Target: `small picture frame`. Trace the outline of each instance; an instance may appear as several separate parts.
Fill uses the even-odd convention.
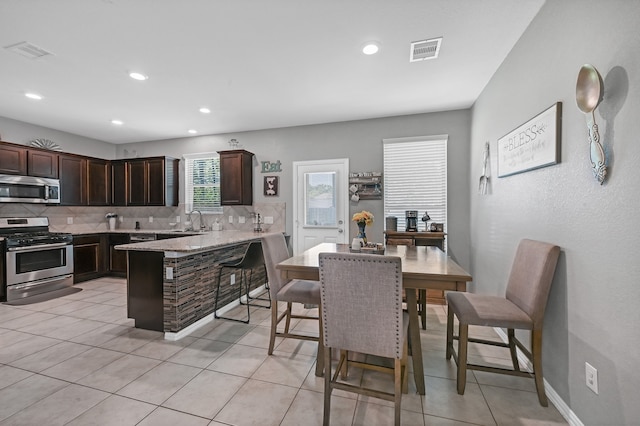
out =
[[[264,196],[268,197],[273,196],[278,196],[278,190],[279,176],[264,176]]]

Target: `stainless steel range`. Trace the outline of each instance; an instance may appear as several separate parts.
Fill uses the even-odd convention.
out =
[[[73,286],[73,254],[72,235],[68,233],[59,233],[49,232],[49,222],[47,217],[37,217],[33,218],[0,218],[0,237],[4,239],[5,287],[6,300],[9,302],[68,287]]]

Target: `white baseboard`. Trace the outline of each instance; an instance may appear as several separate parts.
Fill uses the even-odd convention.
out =
[[[544,386],[547,397],[571,426],[585,426],[578,417],[558,394],[548,382],[545,378],[544,381]],[[517,347],[518,360],[521,365],[526,366],[527,369],[533,371],[533,365],[523,352]],[[508,343],[508,337],[502,328],[496,328],[494,329],[504,343]]]

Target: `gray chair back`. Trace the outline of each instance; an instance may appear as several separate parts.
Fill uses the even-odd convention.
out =
[[[398,359],[402,357],[404,344],[402,301],[402,276],[401,259],[397,257],[368,254],[336,253],[319,253],[319,268],[321,288],[321,302],[324,345],[328,347]]]
[[[560,251],[558,246],[534,240],[524,239],[520,243],[517,249],[507,285],[506,298],[512,302],[529,315],[533,322],[533,330],[541,329],[548,297]]]
[[[271,299],[273,301],[277,300],[277,295],[281,288],[287,283],[282,279],[280,271],[276,269],[276,265],[290,257],[285,238],[283,234],[277,233],[275,234],[266,235],[261,238],[264,260],[267,270],[267,274]]]

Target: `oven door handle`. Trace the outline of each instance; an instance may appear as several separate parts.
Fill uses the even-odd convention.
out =
[[[7,249],[7,251],[17,252],[18,251],[38,251],[64,247],[72,245],[68,243],[55,243],[53,244],[47,244],[30,246],[16,247],[12,247]]]

